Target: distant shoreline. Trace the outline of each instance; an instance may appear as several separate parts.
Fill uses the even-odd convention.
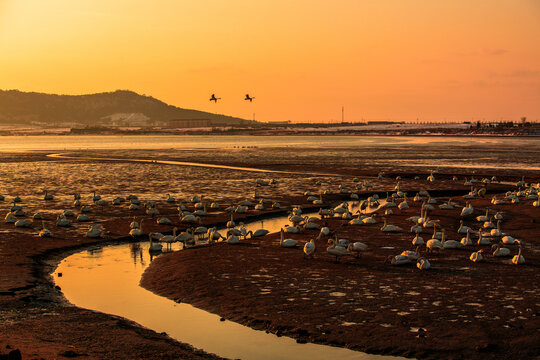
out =
[[[120,136],[178,136],[191,135],[198,136],[202,135],[225,136],[341,136],[397,136],[401,137],[420,136],[443,137],[540,137],[540,126],[538,127],[526,127],[496,129],[492,128],[478,129],[459,129],[435,128],[425,131],[418,129],[399,130],[395,129],[381,130],[351,130],[341,129],[332,131],[324,130],[317,131],[298,129],[282,129],[278,128],[270,129],[239,128],[221,129],[209,128],[187,129],[116,129],[110,128],[88,129],[71,129],[67,128],[49,129],[0,129],[0,136]]]

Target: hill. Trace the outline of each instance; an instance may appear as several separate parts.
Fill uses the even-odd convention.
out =
[[[83,95],[60,95],[30,92],[23,92],[16,90],[0,90],[0,124],[11,125],[25,125],[34,124],[46,126],[174,126],[183,127],[206,126],[248,125],[255,123],[249,120],[206,112],[181,108],[167,104],[150,96],[140,95],[132,91],[120,90],[102,93]]]

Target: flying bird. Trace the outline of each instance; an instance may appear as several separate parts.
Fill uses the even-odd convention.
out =
[[[209,101],[213,101],[216,103],[218,102],[216,101],[222,98],[217,98],[216,99],[215,94],[211,94],[211,99],[210,97]]]
[[[246,93],[244,101],[245,100],[249,100],[250,102],[254,101],[252,100],[255,99],[255,97],[250,97],[248,93],[247,95]]]

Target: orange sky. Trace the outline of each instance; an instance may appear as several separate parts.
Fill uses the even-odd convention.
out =
[[[424,0],[188,0],[0,0],[0,89],[78,94],[127,89],[153,96],[176,106],[251,118],[254,111],[260,121],[324,122],[340,120],[342,104],[348,121],[392,119],[410,121],[461,121],[475,119],[517,119],[523,115],[532,120],[540,119],[540,0],[458,0],[446,1]],[[224,99],[216,104],[208,102],[211,92]],[[257,99],[251,104],[242,99],[247,91]]]

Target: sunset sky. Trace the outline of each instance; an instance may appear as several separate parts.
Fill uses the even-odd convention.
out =
[[[0,88],[64,94],[81,94],[128,89],[149,95],[176,106],[250,118],[254,112],[259,121],[327,122],[341,120],[341,105],[345,106],[346,120],[455,121],[517,119],[522,116],[540,121],[540,0],[534,0],[260,0],[113,0],[0,0]],[[223,99],[216,104],[208,100],[212,92]],[[251,104],[243,99],[247,92],[256,98]]]

